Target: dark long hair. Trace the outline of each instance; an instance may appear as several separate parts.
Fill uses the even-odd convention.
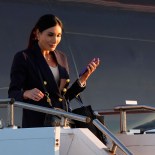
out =
[[[61,21],[57,16],[51,14],[48,14],[41,16],[36,24],[32,30],[30,34],[28,46],[28,48],[32,48],[37,41],[36,35],[36,31],[38,28],[39,32],[42,32],[47,29],[51,27],[53,27],[57,25],[58,24],[62,29],[63,31],[63,25]]]

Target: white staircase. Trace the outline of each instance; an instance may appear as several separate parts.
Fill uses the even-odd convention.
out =
[[[155,153],[155,134],[140,134],[134,135],[122,134],[118,134],[116,135],[119,140],[135,155],[154,155]],[[119,149],[118,147],[117,152],[117,154],[120,155],[124,155]]]
[[[106,155],[109,153],[105,150],[107,150],[107,148],[101,141],[96,138],[96,136],[91,133],[90,130],[86,129],[78,128],[80,129],[63,129],[62,127],[61,132],[61,136],[60,155]]]
[[[106,150],[107,147],[101,142],[87,129],[78,129],[62,128],[58,127],[52,128],[53,127],[49,127],[45,128],[34,128],[16,129],[8,128],[0,129],[0,154],[3,155],[108,155],[108,153]]]

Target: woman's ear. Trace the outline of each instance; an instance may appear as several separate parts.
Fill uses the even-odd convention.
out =
[[[37,29],[34,31],[35,39],[35,40],[39,40],[40,33],[39,29]]]

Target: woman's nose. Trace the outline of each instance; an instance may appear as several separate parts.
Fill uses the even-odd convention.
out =
[[[56,36],[52,38],[52,43],[57,43],[57,37]]]

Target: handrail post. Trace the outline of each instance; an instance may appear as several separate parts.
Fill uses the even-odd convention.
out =
[[[120,112],[120,133],[126,133],[127,132],[127,128],[126,115],[126,111],[121,109]]]
[[[8,125],[6,126],[10,127],[14,127],[14,104],[15,100],[12,98],[8,103],[8,117],[7,115],[8,119]]]
[[[61,116],[61,120],[60,125],[62,127],[67,127],[67,122],[68,122],[67,118],[66,118],[63,116]]]
[[[99,120],[95,119],[94,118],[93,123],[102,133],[107,135],[113,142],[113,144],[114,144],[112,149],[110,150],[116,152],[116,150],[114,150],[118,147],[127,155],[133,155],[124,144],[120,142],[120,140],[113,135]]]
[[[110,151],[111,153],[115,154],[117,149],[117,145],[113,142],[113,145]]]
[[[69,127],[70,126],[70,122],[69,119],[63,116],[61,116],[60,126],[63,127]]]

